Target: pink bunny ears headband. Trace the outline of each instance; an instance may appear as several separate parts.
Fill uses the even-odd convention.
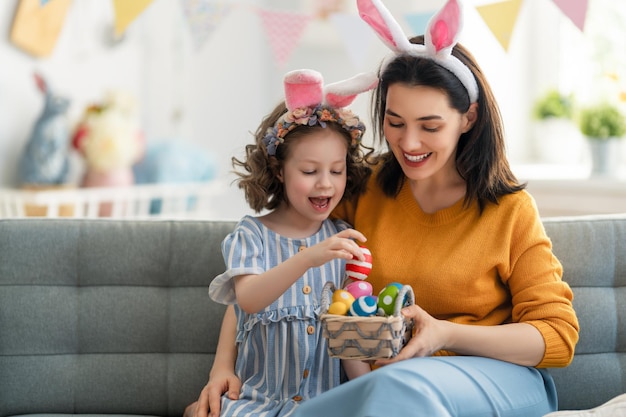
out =
[[[470,69],[457,58],[452,55],[452,49],[456,45],[462,26],[462,15],[461,4],[459,0],[448,0],[442,9],[431,18],[427,26],[423,45],[409,43],[400,26],[380,0],[357,0],[357,5],[361,18],[372,27],[385,44],[395,53],[384,61],[383,68],[394,58],[399,55],[407,55],[426,58],[430,59],[451,72],[459,79],[466,89],[472,103],[477,102],[479,94],[476,80]]]
[[[368,91],[376,87],[379,79],[372,73],[361,73],[349,79],[323,86],[323,77],[319,72],[307,69],[288,72],[284,78],[285,101],[288,111],[282,115],[273,127],[268,128],[263,140],[269,155],[276,155],[276,148],[283,142],[286,135],[298,126],[313,126],[317,124],[325,128],[327,122],[334,122],[350,133],[353,146],[359,143],[365,130],[364,124],[348,109],[344,108],[353,102],[359,93]]]

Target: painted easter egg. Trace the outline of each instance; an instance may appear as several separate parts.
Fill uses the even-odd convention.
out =
[[[349,306],[345,303],[340,301],[341,302],[334,302],[329,306],[328,311],[329,314],[341,315],[345,315],[347,314],[349,310]]]
[[[353,302],[354,302],[355,298],[354,296],[347,291],[343,289],[338,289],[333,292],[332,299],[332,303],[337,302],[341,302],[347,305],[348,309]]]
[[[354,296],[355,299],[358,299],[359,297],[372,295],[373,291],[372,286],[369,282],[365,281],[357,280],[358,281],[353,281],[347,284],[344,289]]]
[[[376,297],[369,295],[358,297],[352,304],[349,311],[350,315],[355,316],[360,316],[364,317],[371,316],[375,315],[377,311],[377,301]]]
[[[346,275],[350,278],[356,280],[362,280],[366,279],[371,271],[372,265],[372,256],[370,250],[363,246],[360,246],[363,252],[365,259],[363,262],[354,257],[350,260],[346,260]]]
[[[403,285],[396,283],[391,283],[381,290],[378,296],[377,304],[379,309],[383,311],[386,316],[391,316],[394,312],[396,299],[399,292]]]

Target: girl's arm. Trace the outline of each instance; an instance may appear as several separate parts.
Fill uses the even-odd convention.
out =
[[[351,380],[356,378],[367,373],[371,372],[371,368],[368,363],[360,360],[347,360],[345,359],[341,361],[344,370],[349,380]]]
[[[365,241],[365,237],[359,232],[353,229],[346,229],[327,239],[298,253],[271,269],[261,274],[235,276],[235,290],[237,302],[244,311],[250,314],[258,312],[269,305],[282,295],[285,291],[309,269],[320,266],[329,261],[336,258],[351,259],[355,256],[360,260],[365,260],[362,251],[354,240]]]

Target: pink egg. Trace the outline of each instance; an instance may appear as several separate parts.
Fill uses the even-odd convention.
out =
[[[346,285],[344,289],[354,296],[355,299],[358,299],[359,297],[372,295],[373,291],[372,285],[368,282],[359,280],[357,281],[353,281]]]
[[[361,261],[354,257],[350,260],[346,261],[346,275],[350,278],[360,280],[366,279],[371,271],[372,265],[372,256],[370,250],[363,246],[360,246],[365,256],[365,260]]]

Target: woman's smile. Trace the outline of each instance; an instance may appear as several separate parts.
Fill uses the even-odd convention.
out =
[[[404,156],[409,162],[416,163],[422,162],[432,155],[432,151],[427,153],[420,154],[418,155],[414,155],[406,153],[404,153]]]

